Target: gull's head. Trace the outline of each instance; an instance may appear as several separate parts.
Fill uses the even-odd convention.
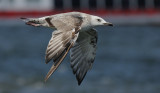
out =
[[[107,22],[103,19],[101,17],[95,16],[91,16],[91,25],[94,26],[104,26],[102,25],[107,26],[113,26],[113,24],[109,22]]]

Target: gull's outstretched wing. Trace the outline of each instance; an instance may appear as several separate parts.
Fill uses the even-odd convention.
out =
[[[45,60],[46,58],[46,63],[47,63],[51,60],[53,59],[54,63],[48,73],[45,78],[45,82],[48,79],[57,68],[63,60],[72,46],[73,46],[77,39],[79,34],[80,27],[82,23],[83,19],[82,18],[81,19],[79,15],[71,16],[67,15],[69,16],[61,16],[61,18],[60,19],[56,18],[46,18],[46,19],[48,23],[49,24],[55,27],[57,30],[53,32],[51,40],[50,40],[46,51],[46,55]]]
[[[96,30],[92,29],[88,31],[79,32],[79,36],[73,47],[72,47],[70,52],[71,62],[71,66],[73,70],[74,75],[75,74],[78,81],[79,86],[80,85],[86,74],[89,69],[91,68],[95,58],[96,53],[97,41],[97,34]]]

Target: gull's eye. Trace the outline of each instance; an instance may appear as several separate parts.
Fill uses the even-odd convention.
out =
[[[101,19],[97,19],[98,22],[101,22]]]

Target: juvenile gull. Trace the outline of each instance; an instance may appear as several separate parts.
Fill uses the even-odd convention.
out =
[[[113,26],[112,23],[107,22],[103,19],[100,17],[79,12],[67,12],[69,13],[64,13],[48,16],[43,17],[39,18],[20,18],[23,19],[26,23],[28,25],[37,26],[41,26],[53,28],[56,30],[52,33],[52,36],[47,47],[45,59],[46,64],[50,62],[52,59],[54,62],[54,64],[53,64],[45,78],[45,81],[48,81],[47,80],[57,68],[61,63],[69,51],[70,49],[71,66],[73,70],[73,72],[76,76],[78,83],[78,85],[80,85],[86,74],[89,69],[91,69],[93,63],[95,58],[96,53],[97,41],[97,32],[93,27],[105,25],[108,26]]]

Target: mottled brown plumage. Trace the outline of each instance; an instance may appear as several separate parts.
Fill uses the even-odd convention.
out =
[[[84,78],[88,70],[91,68],[95,58],[97,45],[97,33],[95,29],[92,27],[106,25],[112,26],[112,24],[108,22],[107,22],[101,18],[100,17],[87,14],[78,12],[70,12],[68,13],[57,14],[55,15],[42,17],[40,18],[20,18],[23,19],[26,23],[28,25],[37,26],[41,26],[48,27],[56,29],[52,34],[52,36],[49,42],[47,47],[46,52],[45,60],[46,64],[50,62],[52,59],[54,62],[54,64],[53,64],[45,78],[45,82],[49,78],[58,67],[61,63],[71,48],[70,54],[71,62],[71,66],[73,70],[73,72],[76,76],[79,85],[80,85]]]

